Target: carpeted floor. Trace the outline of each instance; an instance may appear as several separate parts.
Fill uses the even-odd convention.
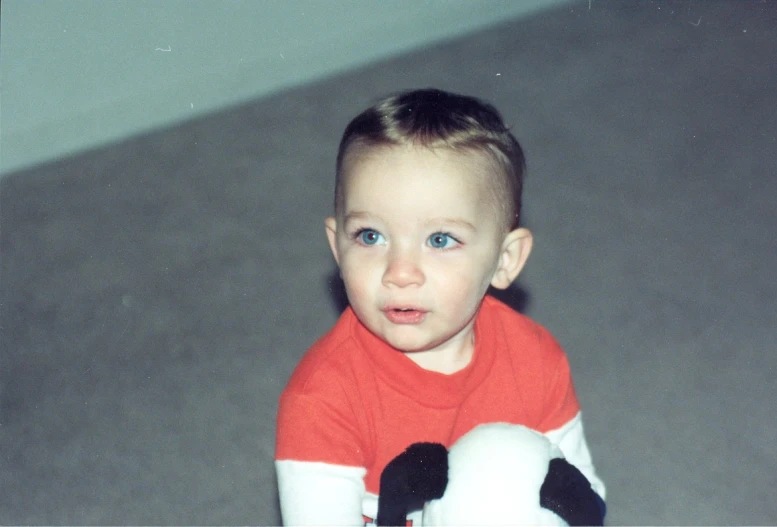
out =
[[[777,4],[757,1],[607,2],[598,0],[520,20],[282,93],[202,119],[6,177],[0,183],[1,256],[0,283],[0,524],[275,524],[279,519],[272,461],[276,400],[301,353],[336,320],[342,299],[321,223],[331,208],[335,149],[346,121],[378,96],[401,88],[435,86],[485,97],[500,107],[527,151],[530,172],[525,195],[527,225],[535,232],[536,249],[509,300],[553,331],[570,355],[595,461],[609,488],[609,524],[772,524],[777,522],[777,244],[777,90]]]

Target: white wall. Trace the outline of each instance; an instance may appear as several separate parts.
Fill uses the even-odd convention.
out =
[[[397,53],[568,1],[560,0],[198,0],[2,0],[0,10],[0,175],[19,169],[196,116]]]

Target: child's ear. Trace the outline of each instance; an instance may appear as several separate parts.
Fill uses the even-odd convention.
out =
[[[325,220],[325,226],[327,237],[329,243],[330,249],[336,261],[339,266],[339,255],[337,249],[336,239],[337,235],[337,225],[335,217],[327,217]]]
[[[531,233],[528,229],[522,228],[518,228],[508,233],[503,240],[498,266],[492,278],[491,285],[498,289],[507,289],[519,274],[527,260],[531,251],[533,243],[533,238]]]

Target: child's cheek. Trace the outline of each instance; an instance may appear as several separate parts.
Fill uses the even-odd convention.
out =
[[[369,286],[368,281],[369,283],[370,266],[353,261],[343,266],[342,274],[348,296],[352,303],[366,300]]]

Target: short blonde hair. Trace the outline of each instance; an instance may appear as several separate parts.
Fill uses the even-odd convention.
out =
[[[455,94],[435,89],[422,89],[403,92],[386,97],[356,116],[346,127],[339,146],[336,169],[335,210],[338,214],[342,209],[344,198],[343,181],[343,169],[346,158],[352,151],[385,146],[414,145],[432,149],[443,148],[485,154],[494,164],[500,177],[493,178],[496,184],[496,196],[503,197],[497,205],[504,215],[506,226],[511,229],[518,226],[521,212],[523,180],[526,171],[524,154],[520,145],[504,123],[500,114],[493,106],[473,97]]]

